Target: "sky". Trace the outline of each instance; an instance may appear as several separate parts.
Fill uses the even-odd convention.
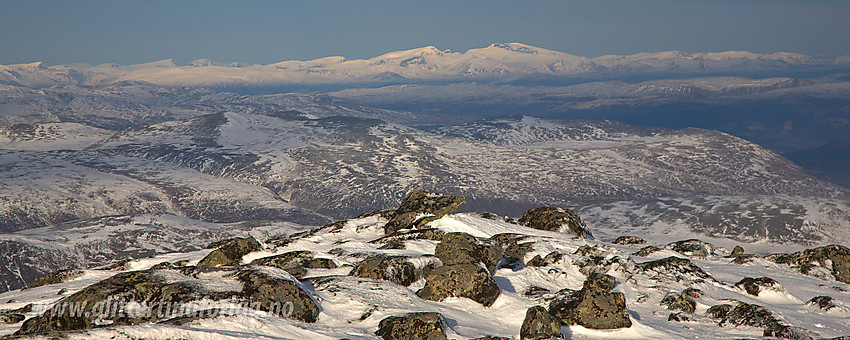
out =
[[[544,0],[392,1],[309,1],[130,0],[86,1],[0,0],[0,65],[41,61],[49,65],[77,63],[98,64],[104,63],[135,64],[171,58],[180,65],[202,57],[216,61],[266,64],[287,60],[306,60],[336,55],[352,59],[373,57],[387,52],[431,45],[460,52],[498,42],[517,42],[588,57],[604,55],[675,50],[692,53],[743,50],[761,53],[786,52],[831,56],[850,55],[850,0],[623,0],[553,1]]]

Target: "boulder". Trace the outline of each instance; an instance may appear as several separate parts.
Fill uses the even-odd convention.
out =
[[[433,312],[420,312],[416,313],[412,313],[402,316],[390,316],[380,321],[378,330],[374,333],[385,340],[408,340],[412,339],[425,340],[443,340],[447,339],[445,330],[447,327],[444,319],[441,314]]]
[[[305,275],[308,269],[330,269],[337,268],[336,264],[333,260],[325,258],[314,258],[311,251],[294,251],[285,253],[261,258],[252,261],[250,264],[255,265],[270,266],[285,270],[300,280]]]
[[[828,311],[839,306],[834,302],[834,298],[827,296],[815,296],[806,303],[807,305],[816,307],[824,311]]]
[[[666,295],[661,301],[661,304],[667,307],[668,310],[678,311],[682,311],[688,313],[693,313],[696,307],[696,303],[691,297],[684,294],[679,294],[671,292]]]
[[[765,257],[768,259],[777,263],[782,263],[791,265],[799,268],[802,273],[808,274],[814,266],[819,266],[824,268],[832,274],[838,282],[850,283],[850,249],[840,245],[829,245],[790,254],[775,254]]]
[[[763,277],[755,278],[745,277],[733,286],[737,288],[745,291],[748,295],[758,296],[761,291],[767,290],[784,291],[780,284],[775,280],[771,278],[767,277]]]
[[[495,243],[479,240],[469,234],[460,232],[452,232],[444,235],[440,243],[436,246],[435,255],[442,261],[443,265],[450,265],[468,263],[480,263],[484,265],[491,274],[495,272],[496,266],[501,258],[503,253],[501,248]]]
[[[633,236],[620,236],[612,242],[613,244],[626,245],[634,245],[643,244],[647,241],[639,237]]]
[[[420,227],[447,214],[457,211],[458,207],[466,202],[464,198],[455,196],[430,192],[420,189],[414,189],[408,193],[401,203],[398,209],[393,212],[384,228],[386,234],[391,234],[401,229],[416,228]]]
[[[81,276],[84,274],[84,271],[79,269],[65,269],[52,272],[44,275],[38,278],[28,285],[28,288],[33,288],[42,286],[46,285],[55,284],[66,282],[72,280]]]
[[[616,280],[609,275],[593,273],[588,277],[580,291],[573,292],[564,297],[553,300],[549,306],[549,313],[560,319],[565,324],[569,325],[578,324],[587,328],[598,329],[612,329],[630,327],[631,321],[626,309],[624,293],[612,292]]]
[[[696,239],[690,239],[688,240],[678,241],[668,244],[668,247],[672,250],[682,254],[690,256],[705,257],[713,253],[715,249],[714,246],[706,242]]]
[[[559,232],[566,232],[582,238],[592,235],[585,224],[575,212],[569,209],[565,209],[548,207],[541,207],[526,211],[517,222],[521,225],[536,229]]]
[[[646,257],[655,252],[661,251],[662,249],[656,246],[650,245],[642,248],[633,254],[633,255],[642,257]]]
[[[316,321],[320,310],[318,305],[310,293],[306,291],[297,280],[284,271],[272,268],[256,269],[241,270],[236,277],[244,284],[240,297],[250,302],[252,308],[268,312],[274,315],[312,323]]]
[[[743,255],[744,254],[744,250],[740,245],[736,245],[733,249],[730,255],[730,256],[734,257],[739,255]]]
[[[667,320],[670,321],[681,322],[686,321],[690,321],[690,317],[682,312],[678,312],[676,313],[670,313]]]
[[[693,281],[695,282],[707,280],[715,281],[711,276],[687,259],[672,256],[666,258],[637,264],[637,267],[640,271],[654,274],[655,279],[668,279],[678,281]]]
[[[249,237],[235,239],[221,246],[210,253],[199,262],[197,266],[206,266],[210,267],[223,266],[232,266],[240,264],[242,257],[254,251],[261,250],[261,245],[254,238],[249,236]]]
[[[416,293],[419,297],[428,300],[437,301],[441,301],[448,297],[464,297],[469,298],[487,307],[491,306],[500,294],[499,287],[483,266],[476,264],[465,263],[461,264],[449,265],[436,268],[426,275],[426,283],[424,287]]]
[[[350,275],[363,278],[379,279],[393,282],[400,285],[407,286],[420,279],[424,276],[426,272],[429,272],[439,265],[435,258],[430,258],[431,262],[423,268],[419,269],[411,262],[409,257],[401,256],[375,255],[369,257],[358,263],[352,271]]]
[[[527,310],[525,318],[520,331],[520,335],[521,339],[537,339],[564,338],[560,331],[560,321],[549,313],[546,309],[540,306],[533,306]]]

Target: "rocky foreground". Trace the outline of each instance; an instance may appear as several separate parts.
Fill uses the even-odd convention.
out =
[[[730,251],[696,239],[652,245],[637,236],[622,236],[610,243],[596,240],[577,214],[571,210],[545,207],[529,210],[517,221],[487,213],[454,213],[465,199],[415,189],[405,197],[398,209],[368,213],[356,218],[294,233],[268,237],[252,234],[216,242],[205,250],[126,260],[101,269],[56,271],[35,281],[27,289],[0,294],[0,316],[6,336],[66,336],[72,338],[181,338],[368,339],[458,339],[622,338],[754,338],[817,339],[850,335],[850,249],[837,244],[793,253],[758,256],[738,247]]]

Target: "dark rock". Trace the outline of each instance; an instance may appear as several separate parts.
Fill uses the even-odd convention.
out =
[[[438,267],[426,275],[426,285],[415,294],[426,300],[441,301],[448,297],[464,297],[469,298],[487,307],[491,306],[500,294],[499,287],[489,274],[485,268],[476,264],[465,263]]]
[[[838,282],[850,283],[850,249],[840,245],[829,245],[821,247],[809,249],[791,254],[772,254],[765,258],[777,263],[788,264],[798,268],[803,274],[808,274],[813,266],[821,266],[830,272]]]
[[[646,257],[655,252],[662,250],[662,249],[656,246],[650,245],[645,247],[644,247],[637,251],[637,252],[633,253],[633,255],[642,257]]]
[[[633,236],[620,236],[612,242],[613,244],[628,245],[644,244],[646,241],[643,239],[639,237]]]
[[[741,254],[733,256],[733,261],[732,259],[731,263],[738,264],[743,264],[747,263],[752,262],[756,255],[752,254]]]
[[[701,298],[704,294],[704,292],[699,289],[693,288],[687,288],[682,292],[681,296],[687,296],[693,298]]]
[[[744,254],[744,250],[740,245],[736,245],[733,249],[730,255],[733,257]]]
[[[472,340],[511,340],[511,338],[505,337],[495,336],[491,336],[487,335],[489,336],[478,337],[480,338],[475,338]]]
[[[253,260],[250,264],[255,265],[270,266],[285,270],[300,280],[306,273],[308,268],[323,269],[332,269],[337,267],[333,260],[324,258],[314,258],[311,251],[294,251],[285,253],[261,258]]]
[[[403,256],[374,255],[358,263],[350,275],[359,277],[385,280],[399,284],[399,285],[408,286],[423,277],[423,270],[427,271],[437,267],[437,264],[432,262],[431,266],[419,270],[410,262],[410,258]]]
[[[547,294],[552,293],[548,289],[536,286],[529,286],[523,293],[524,296],[531,298],[539,298]]]
[[[644,272],[654,272],[658,278],[666,278],[678,281],[699,281],[707,279],[713,281],[714,279],[700,268],[687,259],[672,256],[666,258],[637,264],[637,268]]]
[[[820,335],[814,332],[799,327],[777,324],[764,329],[763,336],[768,337],[772,337],[781,339],[804,340],[812,340],[821,339]]]
[[[382,245],[377,248],[378,249],[383,249],[381,250],[390,249],[403,249],[407,248],[403,240],[397,239],[391,239],[393,240],[389,240]]]
[[[548,313],[546,309],[540,306],[533,306],[527,310],[525,318],[520,331],[520,335],[521,339],[539,339],[560,338],[564,338],[560,331],[560,321],[552,315]]]
[[[443,340],[447,338],[445,331],[446,326],[444,318],[441,314],[433,312],[420,312],[418,313],[411,313],[401,317],[395,316],[388,317],[380,321],[378,329],[375,334],[385,340],[407,340],[411,339],[430,340]]]
[[[529,210],[524,213],[518,221],[520,225],[536,229],[559,232],[566,232],[582,238],[592,235],[585,224],[575,212],[569,209],[564,209],[548,207],[541,207]]]
[[[7,314],[0,314],[0,322],[2,322],[8,324],[12,324],[20,322],[25,320],[26,317],[25,314],[15,313],[9,313]]]
[[[182,267],[187,265],[188,264],[188,260],[180,260],[175,262],[172,264],[176,267]]]
[[[678,252],[685,255],[692,256],[705,257],[713,253],[715,248],[714,246],[706,242],[700,240],[694,239],[690,239],[688,240],[678,241],[668,244],[671,250]]]
[[[384,228],[386,234],[391,234],[401,229],[416,228],[420,227],[447,214],[457,211],[458,207],[466,202],[464,198],[448,195],[430,192],[419,189],[414,189],[406,195],[399,206],[389,219]]]
[[[222,266],[232,266],[240,264],[242,257],[247,254],[261,249],[261,245],[254,238],[249,236],[249,237],[235,239],[221,246],[217,249],[213,251],[201,260],[198,264],[198,266],[207,266],[211,267]]]
[[[827,311],[838,306],[834,303],[834,299],[828,296],[815,296],[806,303],[807,305],[814,306],[822,310]]]
[[[720,327],[726,325],[727,323],[737,327],[742,325],[756,327],[765,328],[779,324],[779,320],[770,312],[762,306],[740,302],[728,311],[721,319],[719,323]],[[721,314],[719,310],[715,311],[717,315]]]
[[[262,310],[281,317],[285,317],[307,322],[316,322],[320,309],[309,293],[304,290],[296,280],[262,270],[249,269],[240,271],[237,277],[244,285],[241,296],[251,302],[251,308]]]
[[[502,256],[502,249],[495,243],[481,241],[466,233],[456,232],[452,232],[444,235],[440,243],[436,246],[435,255],[442,261],[443,265],[450,265],[466,263],[482,263],[488,270],[491,274],[495,272],[496,266],[499,262]]]
[[[670,313],[668,317],[668,321],[682,322],[683,321],[690,321],[690,319],[687,315],[682,313],[683,312],[678,312],[676,313]]]
[[[55,284],[66,282],[72,280],[81,276],[84,274],[84,270],[74,269],[67,269],[63,270],[60,270],[49,273],[38,278],[29,284],[28,288],[33,288],[42,286],[46,285]]]
[[[172,263],[165,261],[167,262],[162,262],[153,266],[150,267],[151,270],[166,269],[171,269],[175,267],[171,264]]]
[[[96,269],[99,270],[127,270],[127,264],[132,260],[130,259],[125,259],[104,267],[98,268]]]
[[[734,285],[734,287],[741,289],[745,291],[749,294],[754,296],[758,296],[761,291],[768,289],[781,290],[780,284],[775,280],[771,278],[767,277],[753,278],[745,277]]]
[[[588,276],[592,273],[606,273],[613,269],[634,267],[634,262],[628,259],[623,259],[618,256],[614,256],[609,252],[597,245],[591,247],[584,244],[576,250],[575,254],[580,256],[571,263],[578,267],[581,273]]]
[[[614,288],[615,279],[609,275],[601,274],[591,274],[584,283],[582,290],[572,293],[565,297],[553,300],[549,306],[549,312],[567,325],[578,324],[588,328],[597,329],[612,329],[632,326],[627,312],[623,293],[610,291]]]
[[[721,304],[710,307],[706,312],[706,315],[712,318],[716,319],[720,319],[725,318],[728,313],[733,309],[733,306],[729,304]]]
[[[693,299],[686,295],[674,293],[670,292],[661,300],[661,304],[667,307],[668,310],[678,311],[682,311],[688,313],[693,313],[696,307],[696,303]]]
[[[533,258],[526,263],[526,266],[532,266],[537,267],[544,266],[545,262],[543,258],[539,255],[535,255]]]
[[[57,293],[57,295],[63,295],[67,293],[69,291],[65,288],[60,289]]]

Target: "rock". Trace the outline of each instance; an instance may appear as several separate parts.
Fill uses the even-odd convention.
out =
[[[663,250],[662,249],[656,246],[650,245],[645,247],[644,247],[637,251],[637,252],[633,253],[633,255],[642,257],[646,257],[655,252],[659,251]]]
[[[727,323],[737,327],[742,325],[756,327],[765,328],[779,324],[779,320],[773,316],[774,315],[762,306],[740,302],[735,306],[730,308],[726,314],[722,316],[719,325],[722,326],[726,325]],[[722,309],[718,308],[717,310],[713,311],[715,315],[722,315]]]
[[[765,257],[768,259],[777,263],[788,264],[799,268],[802,273],[808,274],[814,266],[819,266],[824,268],[830,272],[838,282],[850,283],[850,249],[840,245],[830,245],[821,247],[809,249],[791,254],[775,254]]]
[[[440,340],[447,339],[445,331],[446,326],[444,318],[441,314],[433,312],[420,312],[418,313],[411,313],[401,317],[395,316],[388,317],[380,321],[378,329],[375,334],[385,340],[406,340],[410,339],[433,340]]]
[[[398,209],[395,210],[384,228],[386,234],[391,234],[401,229],[416,228],[420,227],[447,214],[457,211],[458,207],[466,202],[463,198],[455,196],[430,192],[420,189],[414,189],[408,193],[401,203]]]
[[[173,266],[170,262],[165,261],[150,267],[151,270],[164,269],[170,269],[174,268],[174,264]]]
[[[816,307],[822,310],[827,311],[834,308],[839,307],[835,303],[833,298],[828,296],[815,296],[806,303],[807,305]]]
[[[644,244],[646,241],[643,239],[639,237],[633,236],[620,236],[612,242],[613,244],[628,245]]]
[[[687,296],[693,298],[701,298],[704,294],[704,292],[699,289],[693,288],[687,288],[682,292],[681,296]]]
[[[783,339],[802,340],[811,340],[822,339],[820,335],[814,332],[798,327],[778,324],[767,328],[763,331],[763,336]]]
[[[38,278],[28,285],[28,288],[33,288],[42,286],[46,285],[55,284],[66,282],[72,280],[81,276],[84,274],[84,271],[79,269],[65,269],[52,272],[44,275]]]
[[[733,249],[730,255],[730,256],[734,257],[739,255],[743,255],[744,254],[744,250],[740,245],[736,245]]]
[[[537,339],[564,338],[560,331],[560,321],[549,313],[546,309],[540,306],[533,306],[527,310],[525,318],[520,331],[520,335],[521,339]]]
[[[721,319],[725,317],[733,308],[733,306],[729,304],[721,304],[710,307],[706,312],[706,315],[712,318],[717,319]]]
[[[524,213],[519,220],[519,224],[531,228],[550,231],[571,233],[576,236],[584,238],[592,235],[585,224],[575,212],[569,209],[564,209],[548,207],[542,207],[529,210]]]
[[[551,293],[551,291],[545,288],[540,287],[536,286],[529,286],[523,293],[524,296],[535,299],[538,298],[542,297],[547,294]]]
[[[452,232],[444,235],[440,243],[436,246],[435,255],[442,261],[443,265],[450,265],[468,263],[482,263],[488,270],[491,274],[495,272],[496,266],[499,262],[502,256],[502,250],[497,244],[493,243],[480,241],[471,235],[460,232]]]
[[[240,239],[239,237],[232,237],[230,238],[224,239],[212,242],[208,244],[205,248],[206,249],[215,249],[220,247],[224,245]]]
[[[18,323],[25,320],[26,317],[25,314],[17,313],[9,313],[7,314],[0,314],[0,322],[2,322],[6,324],[11,324]]]
[[[565,324],[569,325],[578,324],[588,328],[597,329],[610,329],[630,327],[631,321],[627,312],[623,293],[611,291],[615,283],[615,279],[609,275],[593,273],[588,277],[580,291],[574,292],[563,298],[553,300],[549,306],[549,313],[560,319]]]
[[[249,237],[235,239],[221,246],[217,249],[213,251],[201,260],[198,264],[198,266],[206,266],[210,267],[223,266],[232,266],[240,264],[242,257],[247,254],[261,249],[261,245],[254,238],[249,236]]]
[[[715,249],[714,246],[706,242],[696,239],[690,239],[688,240],[678,241],[670,243],[668,246],[671,250],[678,252],[685,255],[692,256],[705,257],[713,253]]]
[[[656,274],[654,278],[665,279],[671,279],[677,281],[693,281],[714,280],[710,275],[706,273],[700,268],[692,263],[690,260],[672,256],[666,258],[637,264],[637,268],[644,272],[652,272]]]
[[[270,266],[285,270],[300,280],[307,272],[307,268],[320,269],[330,269],[337,268],[336,264],[333,260],[324,258],[314,258],[311,251],[293,251],[285,253],[261,258],[253,260],[250,264],[255,265]]]
[[[733,286],[742,290],[746,291],[746,293],[754,296],[758,296],[761,291],[767,290],[784,291],[779,283],[775,280],[771,278],[767,277],[753,278],[745,277]]]
[[[99,270],[128,270],[127,266],[131,259],[125,259],[104,267],[98,268],[96,269]]]
[[[367,258],[357,264],[350,275],[363,278],[379,279],[389,281],[403,286],[407,286],[420,279],[423,275],[422,270],[418,271],[414,264],[410,262],[410,258],[403,256],[374,255]],[[437,263],[433,263],[429,269],[437,267]]]
[[[668,310],[678,311],[682,311],[688,313],[694,313],[696,306],[696,302],[687,295],[674,293],[670,292],[661,300],[661,304],[667,307]]]
[[[320,310],[312,298],[291,275],[279,269],[266,267],[250,268],[233,268],[226,270],[210,267],[184,267],[182,272],[175,270],[148,270],[123,272],[89,286],[58,301],[51,310],[25,321],[15,335],[28,335],[87,329],[105,326],[132,325],[165,320],[178,317],[179,305],[203,299],[238,303],[243,302],[246,307],[266,311],[276,315],[314,323]],[[192,282],[193,275],[216,272],[222,272],[216,276],[234,275],[241,284],[228,289],[209,290]],[[131,302],[151,306],[147,311],[135,312],[125,309]]]
[[[532,266],[537,267],[544,266],[545,262],[543,258],[539,255],[535,255],[533,258],[526,263],[526,266]]]
[[[757,255],[751,254],[741,254],[733,256],[733,261],[732,259],[731,263],[738,264],[743,264],[751,262],[756,256]]]
[[[676,313],[670,313],[667,320],[670,321],[682,322],[683,321],[690,321],[690,319],[687,315],[682,313],[683,312],[678,312]]]
[[[634,262],[629,259],[623,259],[605,250],[604,248],[597,245],[592,246],[582,245],[575,252],[579,257],[572,262],[573,265],[577,266],[582,274],[588,276],[592,273],[606,273],[612,270],[630,271],[634,266]]]
[[[475,264],[465,263],[438,267],[426,275],[426,283],[424,287],[415,294],[426,300],[441,301],[448,297],[464,297],[469,298],[487,307],[491,306],[500,294],[499,287],[483,266]]]

